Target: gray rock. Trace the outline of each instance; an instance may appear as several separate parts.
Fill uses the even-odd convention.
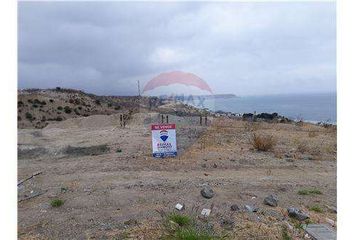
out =
[[[249,211],[250,212],[256,212],[260,209],[254,206],[249,205],[245,205],[245,209]]]
[[[274,207],[276,207],[278,204],[278,200],[277,196],[273,195],[270,195],[266,197],[263,202],[264,202],[264,204]]]
[[[210,186],[207,185],[203,186],[203,187],[201,191],[201,195],[205,198],[209,199],[213,197],[214,196],[214,192]]]
[[[310,156],[307,155],[303,157],[303,160],[308,160],[306,161],[311,160],[312,160],[314,159]]]
[[[309,218],[309,216],[308,215],[304,213],[300,210],[296,208],[288,208],[287,211],[288,211],[288,215],[291,217],[296,219],[300,221],[303,221]]]
[[[231,211],[239,211],[240,209],[238,205],[237,204],[233,204],[231,207]]]
[[[312,238],[310,239],[323,240],[333,240],[337,239],[337,235],[335,231],[329,226],[328,226],[325,224],[309,224],[305,226],[305,232]]]
[[[228,230],[232,230],[233,229],[235,225],[235,221],[231,219],[222,219],[220,223],[221,227],[222,227]]]

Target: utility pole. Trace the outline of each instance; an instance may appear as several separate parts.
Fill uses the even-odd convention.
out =
[[[138,87],[138,96],[140,97],[141,96],[140,91],[140,81],[139,80],[137,81]]]

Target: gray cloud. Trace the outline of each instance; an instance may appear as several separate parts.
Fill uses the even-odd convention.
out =
[[[43,88],[59,86],[77,88],[94,93],[123,95],[136,94],[136,80],[140,80],[143,84],[160,72],[178,70],[192,72],[204,79],[216,93],[233,93],[241,95],[301,92],[336,91],[336,24],[335,3],[195,3],[181,2],[177,3],[121,2],[19,2],[18,46],[19,50],[19,88],[38,87]]]

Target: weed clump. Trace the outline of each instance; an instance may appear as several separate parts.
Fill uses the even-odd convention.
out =
[[[275,138],[271,135],[262,135],[254,133],[251,138],[251,143],[254,148],[259,151],[268,151],[272,149],[273,149],[276,144],[276,142]]]
[[[322,213],[323,211],[323,210],[319,205],[315,205],[311,207],[308,209],[315,212]]]
[[[72,110],[69,106],[65,106],[64,108],[64,112],[68,114],[69,114],[73,111]]]
[[[26,119],[31,120],[29,121],[33,120],[33,117],[31,113],[27,112],[25,114]]]
[[[78,147],[68,146],[65,150],[64,148],[64,153],[68,155],[77,156],[84,156],[91,155],[91,156],[103,154],[109,152],[110,148],[105,144],[101,145],[100,145],[85,147]]]
[[[316,189],[301,189],[303,190],[299,190],[298,193],[300,195],[321,195],[322,193],[320,190]]]
[[[164,216],[165,223],[164,226],[166,234],[162,239],[188,240],[208,240],[221,239],[216,233],[210,226],[207,222],[198,220],[198,218],[194,215],[174,213],[171,213]]]
[[[178,214],[176,213],[171,213],[173,214],[169,215],[169,220],[174,222],[178,224],[180,226],[186,226],[190,225],[191,221],[191,218],[189,216],[185,215]]]
[[[50,203],[52,207],[59,207],[63,205],[64,203],[64,201],[60,199],[53,199]]]

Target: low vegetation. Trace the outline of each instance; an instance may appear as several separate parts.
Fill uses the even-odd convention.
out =
[[[282,231],[282,239],[285,240],[292,240],[291,236],[289,234],[286,226],[283,226]]]
[[[105,144],[101,145],[100,145],[85,147],[77,147],[69,146],[64,150],[64,154],[75,156],[81,156],[94,155],[98,155],[103,154],[109,152],[110,148]]]
[[[321,191],[315,188],[313,189],[303,189],[298,191],[298,194],[301,195],[321,195],[322,193]]]
[[[64,201],[60,199],[52,199],[50,203],[52,207],[59,207],[63,205],[64,203]]]
[[[212,228],[206,226],[209,224],[207,222],[198,220],[195,216],[184,213],[184,214],[175,213],[171,213],[165,217],[165,229],[166,235],[161,239],[186,240],[208,240],[221,239],[214,231]]]
[[[27,119],[31,121],[33,118],[32,114],[28,112],[27,111],[25,115],[26,119]]]
[[[320,213],[324,212],[323,211],[323,209],[318,205],[314,205],[310,207],[309,210]]]
[[[176,214],[178,213],[173,213],[168,217],[170,221],[172,221],[176,223],[180,226],[186,226],[190,225],[191,221],[192,222],[190,217],[186,215]]]
[[[73,111],[72,110],[69,106],[65,106],[64,108],[64,112],[68,114],[69,114]]]
[[[251,139],[251,143],[254,148],[259,151],[268,151],[272,149],[273,149],[276,144],[276,139],[271,135],[264,135],[253,133]]]

